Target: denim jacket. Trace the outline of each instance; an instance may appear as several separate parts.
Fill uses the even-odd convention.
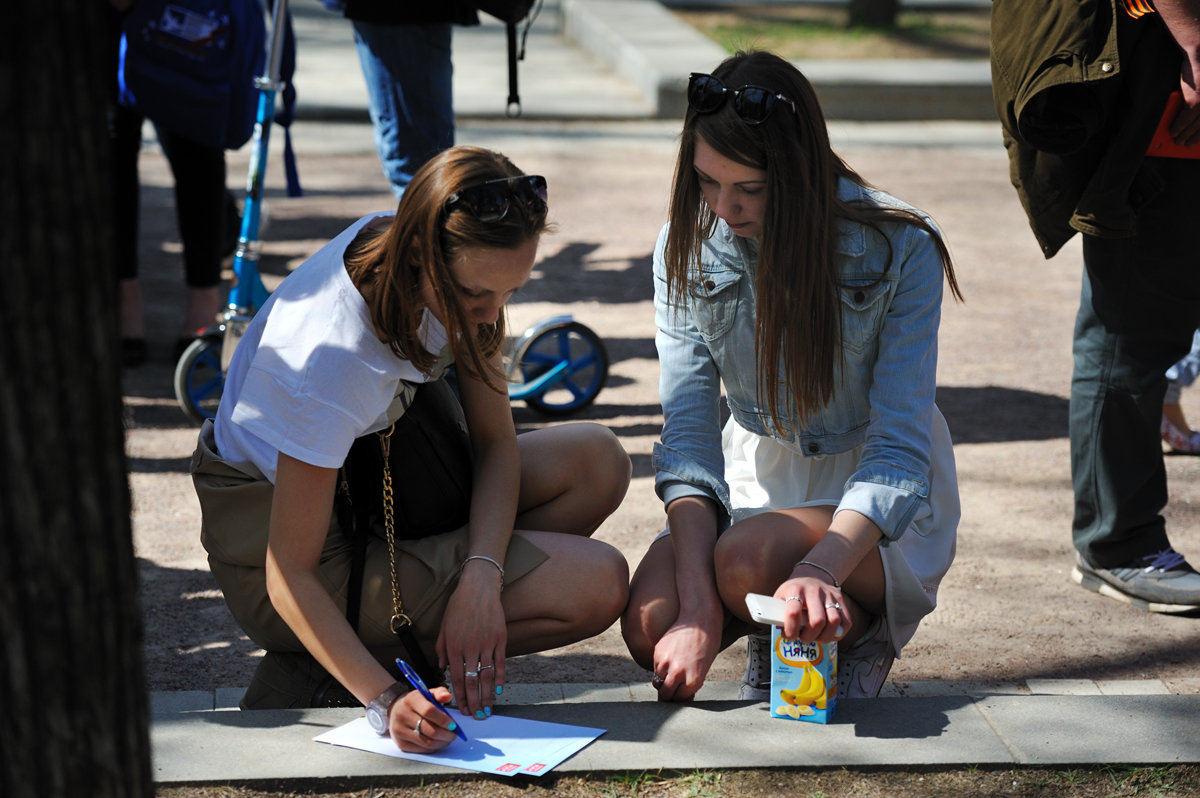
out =
[[[777,438],[806,457],[841,453],[865,443],[858,468],[848,482],[838,508],[858,510],[882,528],[885,544],[901,537],[929,493],[931,426],[934,416],[937,340],[943,285],[943,267],[931,235],[912,225],[889,221],[881,227],[891,245],[891,264],[884,241],[872,229],[845,221],[839,222],[837,251],[841,276],[843,358],[835,374],[837,388],[829,405],[803,419],[790,410],[786,419],[791,438],[779,437],[756,393],[755,330],[757,241],[736,236],[721,220],[702,249],[698,270],[693,266],[685,292],[686,307],[672,305],[666,287],[664,252],[667,228],[661,231],[654,255],[655,304],[664,426],[661,443],[655,445],[656,490],[666,504],[687,494],[712,498],[730,515],[732,511],[724,470],[719,403],[722,385],[733,418],[748,431]],[[908,207],[888,195],[843,179],[837,188],[841,200],[896,207]]]

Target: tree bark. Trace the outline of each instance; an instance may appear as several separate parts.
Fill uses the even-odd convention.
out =
[[[5,281],[0,296],[0,458],[5,472],[0,484],[0,660],[0,794],[7,796],[152,796],[148,718],[124,450],[106,111],[112,67],[105,0],[36,0],[7,6],[7,40],[0,52],[0,256]]]
[[[895,28],[899,9],[899,0],[849,0],[849,23],[850,27],[859,26],[864,26],[880,28]]]

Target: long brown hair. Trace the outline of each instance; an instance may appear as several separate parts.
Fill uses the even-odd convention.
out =
[[[500,314],[495,324],[481,325],[470,335],[450,264],[462,249],[472,247],[515,249],[547,230],[546,213],[533,211],[516,200],[502,219],[483,223],[461,204],[446,208],[448,198],[457,191],[491,180],[523,174],[505,155],[480,147],[457,146],[439,153],[418,170],[405,190],[391,225],[382,232],[363,231],[346,251],[345,262],[350,277],[365,298],[375,331],[397,356],[411,362],[417,369],[428,374],[439,358],[424,347],[419,332],[425,306],[421,297],[422,279],[428,279],[436,302],[444,311],[446,332],[457,364],[499,391],[505,391],[503,376],[488,364],[505,340],[505,313]]]
[[[836,370],[842,356],[840,282],[836,256],[837,222],[844,219],[870,228],[890,247],[879,225],[897,221],[931,232],[952,294],[961,300],[948,249],[932,225],[912,210],[855,205],[837,199],[837,183],[841,177],[868,186],[831,148],[823,115],[811,84],[793,65],[771,52],[739,52],[723,62],[711,73],[730,89],[753,84],[779,93],[795,102],[796,113],[780,102],[762,124],[748,125],[738,117],[730,101],[713,113],[699,114],[690,105],[685,116],[669,211],[670,226],[665,247],[668,294],[677,309],[683,307],[690,269],[697,267],[702,244],[713,234],[718,217],[704,202],[693,164],[698,137],[729,160],[766,172],[765,212],[760,236],[756,284],[756,364],[759,406],[764,402],[777,432],[788,433],[784,414],[791,408],[803,418],[825,406],[834,395]],[[780,407],[780,383],[789,395],[793,408]]]

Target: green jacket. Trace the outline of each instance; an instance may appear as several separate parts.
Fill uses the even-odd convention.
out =
[[[1010,162],[1010,175],[1045,257],[1050,258],[1077,232],[1111,238],[1135,235],[1138,207],[1158,190],[1158,178],[1140,166],[1171,91],[1178,89],[1182,55],[1157,13],[1134,21],[1115,0],[993,0],[991,22],[992,89]]]

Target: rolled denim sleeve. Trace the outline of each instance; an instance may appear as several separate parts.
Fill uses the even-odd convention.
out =
[[[901,275],[878,338],[878,349],[869,395],[871,413],[865,444],[858,468],[850,478],[838,510],[851,509],[862,513],[882,529],[885,544],[902,536],[929,494],[930,451],[935,402],[938,333],[943,286],[943,266],[930,233],[907,224],[885,227],[892,231],[893,267]]]
[[[656,244],[653,260],[654,297],[657,348],[660,362],[660,396],[664,418],[661,444],[655,446],[656,490],[665,503],[685,495],[703,495],[716,501],[729,513],[729,492],[724,476],[724,458],[721,446],[720,408],[720,375],[706,343],[691,319],[686,298],[680,306],[673,303],[667,289],[664,250],[668,227],[664,226]]]

